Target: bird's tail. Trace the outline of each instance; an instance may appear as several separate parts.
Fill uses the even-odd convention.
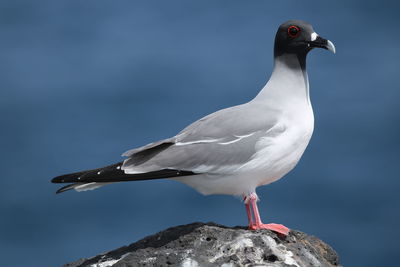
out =
[[[132,181],[156,179],[171,178],[175,177],[195,175],[195,173],[188,171],[183,171],[171,169],[163,169],[145,173],[133,174],[126,174],[122,169],[123,162],[119,162],[105,167],[62,175],[56,177],[51,180],[52,183],[72,183],[59,189],[56,193],[61,193],[73,189],[80,191],[92,190],[107,184],[112,183],[126,181]]]
[[[57,194],[70,190],[74,189],[79,192],[97,189],[98,188],[111,183],[103,183],[94,182],[90,183],[75,183],[67,185],[63,187],[62,187],[56,191]]]

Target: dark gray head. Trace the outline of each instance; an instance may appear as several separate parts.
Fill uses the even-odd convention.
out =
[[[312,26],[308,23],[304,21],[298,20],[290,20],[280,25],[280,26],[276,34],[274,52],[276,57],[286,53],[291,54],[296,54],[301,57],[305,57],[309,51],[310,51],[314,48],[323,48],[331,51],[335,54],[335,48],[332,42],[321,37],[315,32]]]

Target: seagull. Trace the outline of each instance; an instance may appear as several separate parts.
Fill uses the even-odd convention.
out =
[[[125,160],[115,164],[100,168],[62,175],[52,179],[52,183],[70,183],[56,191],[60,193],[72,189],[79,191],[92,190],[111,183],[155,179],[172,179],[188,185],[204,195],[217,194],[237,195],[243,197],[248,219],[248,225],[250,230],[267,229],[287,236],[290,230],[283,225],[274,223],[264,224],[261,220],[257,204],[258,199],[256,188],[279,180],[296,166],[307,146],[313,133],[314,117],[309,92],[309,83],[306,68],[306,58],[308,53],[315,48],[323,48],[335,53],[335,47],[332,42],[319,36],[308,22],[297,20],[289,20],[279,26],[275,37],[274,50],[274,67],[269,80],[259,93],[249,102],[217,111],[194,122],[173,137],[132,149],[124,153]]]

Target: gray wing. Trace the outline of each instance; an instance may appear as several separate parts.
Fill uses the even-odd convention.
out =
[[[266,136],[268,131],[276,124],[276,120],[270,118],[278,118],[275,110],[267,109],[261,104],[251,104],[247,103],[242,105],[221,110],[211,114],[195,122],[187,127],[174,137],[150,144],[143,147],[127,151],[123,155],[128,157],[124,162],[122,169],[127,173],[133,174],[137,173],[141,173],[163,169],[175,169],[195,172],[196,173],[224,173],[233,171],[251,158],[256,152],[256,143],[262,138]]]

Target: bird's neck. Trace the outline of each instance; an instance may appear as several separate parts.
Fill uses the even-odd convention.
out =
[[[274,102],[278,105],[284,105],[294,103],[304,103],[310,105],[308,77],[306,69],[306,55],[288,54],[282,54],[280,55],[275,55],[273,72],[268,82],[254,100]]]

